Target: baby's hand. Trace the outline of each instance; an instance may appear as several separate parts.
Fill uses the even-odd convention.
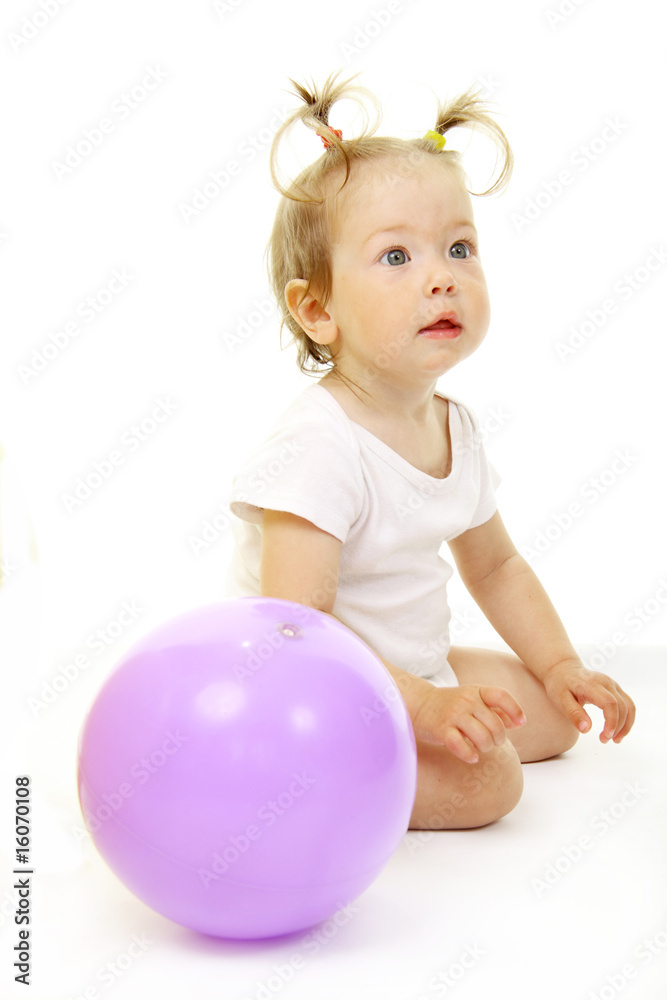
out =
[[[412,720],[416,738],[443,745],[461,760],[467,763],[475,763],[479,760],[478,753],[490,751],[494,746],[500,745],[506,740],[506,728],[515,728],[524,724],[526,720],[521,708],[512,695],[503,688],[471,684],[448,688],[433,688],[426,696]]]
[[[552,666],[543,679],[545,689],[550,699],[580,732],[588,732],[592,725],[590,717],[581,707],[589,702],[603,710],[605,721],[600,737],[600,742],[607,743],[611,738],[618,744],[629,732],[634,722],[636,709],[634,703],[615,681],[603,673],[589,670],[580,661],[568,660]]]

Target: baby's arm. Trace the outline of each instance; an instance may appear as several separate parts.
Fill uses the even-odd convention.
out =
[[[635,716],[635,706],[627,694],[607,675],[586,669],[575,651],[549,598],[533,570],[514,545],[497,511],[488,521],[448,542],[463,582],[493,627],[532,672],[541,680],[550,699],[582,733],[591,729],[591,719],[581,706],[590,702],[603,710],[605,722],[600,738],[603,743],[612,738],[618,743],[631,729]]]
[[[297,602],[324,612],[337,619],[333,612],[337,589],[342,542],[334,536],[320,529],[308,520],[287,512],[265,509],[263,516],[262,547],[260,575],[261,595]],[[427,681],[404,671],[379,657],[391,674],[398,686],[411,718],[420,706],[424,696],[433,687]]]
[[[426,680],[399,668],[376,653],[396,683],[411,719],[416,739],[442,744],[463,761],[474,762],[477,758],[476,751],[486,752],[506,739],[505,729],[523,725],[523,712],[513,696],[503,688],[470,684],[448,689],[437,689]],[[315,608],[336,618],[333,612],[337,588],[342,543],[334,536],[318,528],[308,520],[287,512],[264,509],[260,585],[262,595],[292,601]]]

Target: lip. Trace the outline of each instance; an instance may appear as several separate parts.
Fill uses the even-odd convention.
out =
[[[428,339],[456,339],[461,333],[461,327],[457,326],[450,326],[452,327],[431,329],[420,331],[419,336]]]
[[[435,318],[429,326],[422,328],[418,331],[418,335],[431,338],[442,339],[453,339],[461,334],[461,324],[455,312],[450,311],[442,313]]]

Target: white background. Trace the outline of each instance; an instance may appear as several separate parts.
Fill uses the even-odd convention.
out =
[[[288,79],[319,82],[341,66],[377,95],[384,112],[377,134],[417,137],[433,126],[437,98],[452,97],[477,83],[492,103],[515,151],[515,172],[506,193],[473,201],[492,305],[491,329],[477,354],[440,380],[439,388],[470,403],[488,432],[487,451],[502,476],[499,509],[518,547],[542,548],[532,561],[575,643],[597,651],[609,673],[623,644],[658,646],[667,642],[664,429],[665,257],[664,20],[652,0],[619,0],[549,3],[339,1],[333,6],[294,1],[243,0],[230,4],[113,0],[60,4],[6,0],[0,15],[2,134],[0,440],[6,455],[2,478],[5,640],[13,659],[2,663],[2,747],[8,775],[31,770],[48,775],[49,792],[64,803],[62,826],[43,804],[42,869],[65,872],[79,862],[68,827],[77,809],[71,768],[83,712],[126,646],[169,615],[220,598],[232,550],[226,504],[233,472],[269,422],[311,379],[299,373],[287,329],[279,340],[277,314],[270,301],[263,254],[279,196],[270,181],[267,153],[280,116],[298,106]],[[447,142],[467,152],[474,191],[486,188],[494,160],[483,141],[458,131]],[[119,447],[124,461],[86,500],[68,512],[64,498]],[[459,642],[492,642],[495,635],[458,582],[452,583],[452,605],[475,619]],[[242,168],[188,223],[181,209],[232,159]],[[290,176],[322,153],[321,141],[297,128],[283,169]],[[106,117],[114,129],[60,179],[53,167]],[[132,278],[90,324],[78,312],[82,301],[105,290],[115,270]],[[36,712],[30,703],[79,656],[86,662],[52,705]],[[165,399],[174,411],[133,452],[123,441]],[[356,108],[340,105],[331,112],[330,125],[354,132]],[[557,352],[575,327],[583,344],[563,359]],[[52,340],[73,321],[79,331],[55,351]],[[93,653],[89,638],[101,628],[105,649]],[[134,109],[121,115],[119,103],[134,92]],[[558,176],[566,169],[573,182],[558,191]],[[573,503],[581,514],[568,524],[564,514]],[[230,334],[252,331],[231,349]],[[607,300],[615,311],[599,320]]]
[[[653,4],[626,5],[588,0],[553,27],[540,4],[403,4],[366,48],[377,4],[338,3],[335,22],[312,4],[245,3],[224,14],[204,3],[70,3],[15,54],[8,37],[34,8],[18,2],[3,6],[5,45],[2,179],[3,350],[0,437],[18,471],[32,516],[46,589],[44,626],[54,652],[77,648],[100,622],[113,619],[123,600],[136,599],[145,610],[139,628],[220,594],[230,556],[231,534],[222,521],[217,539],[195,554],[192,541],[225,508],[231,475],[268,419],[313,380],[299,373],[286,327],[279,342],[277,315],[269,299],[263,255],[278,197],[269,180],[268,151],[278,112],[296,107],[288,78],[321,80],[341,66],[377,95],[385,113],[377,134],[420,135],[434,123],[435,101],[478,83],[495,106],[516,155],[515,175],[505,195],[473,199],[493,311],[489,334],[477,354],[440,380],[439,387],[465,399],[491,428],[487,448],[502,477],[499,508],[518,547],[544,548],[532,562],[575,641],[607,643],[620,629],[633,644],[665,641],[664,442],[662,408],[665,266],[639,273],[636,292],[618,291],[656,249],[667,251],[664,185],[664,80]],[[69,513],[63,500],[164,397],[177,408],[134,453],[125,445],[123,466]],[[58,181],[53,165],[106,116],[115,127],[83,161]],[[242,170],[187,224],[180,209],[232,159]],[[91,323],[76,312],[81,301],[104,290],[116,268],[133,279]],[[617,310],[564,360],[556,349],[610,298]],[[20,372],[72,320],[80,331],[38,374]],[[515,219],[565,169],[573,182],[518,230]],[[165,76],[125,118],[112,110],[152,67]],[[321,141],[303,128],[294,130],[295,161],[303,165],[321,155]],[[471,169],[474,191],[486,188],[493,155],[476,139]],[[331,124],[346,126],[358,109],[347,103],[332,111]],[[632,609],[663,597],[660,612],[637,620]],[[554,523],[574,502],[581,514],[563,531]],[[224,339],[246,322],[252,334],[231,349]],[[613,141],[600,140],[608,118],[623,125]],[[493,636],[482,621],[465,641]],[[470,134],[460,130],[449,142],[465,149]],[[261,147],[253,160],[244,152],[253,136]],[[258,302],[270,313],[259,325]],[[618,449],[630,459],[612,466]],[[468,596],[452,588],[453,604]]]

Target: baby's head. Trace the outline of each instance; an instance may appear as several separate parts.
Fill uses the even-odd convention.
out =
[[[269,277],[281,314],[281,324],[289,327],[299,350],[297,362],[302,373],[318,372],[318,366],[367,372],[401,366],[403,349],[412,344],[419,331],[445,312],[455,313],[466,336],[446,335],[449,347],[418,356],[421,372],[437,376],[477,348],[487,330],[489,315],[486,286],[479,258],[469,189],[459,154],[445,147],[444,133],[457,126],[479,127],[488,132],[503,152],[502,169],[494,184],[480,195],[492,194],[505,186],[512,170],[512,154],[502,129],[487,115],[478,96],[469,92],[448,104],[439,104],[435,129],[417,140],[373,136],[378,123],[354,139],[342,137],[328,125],[329,112],[335,101],[364,95],[378,108],[374,97],[365,88],[336,82],[334,73],[319,90],[308,91],[291,80],[305,104],[284,122],[273,140],[270,165],[273,182],[282,195],[267,249],[270,255]],[[284,189],[277,180],[275,166],[278,145],[286,130],[298,120],[313,129],[328,145],[319,158]],[[408,231],[393,230],[397,223],[406,223]],[[392,230],[375,236],[376,229]]]

